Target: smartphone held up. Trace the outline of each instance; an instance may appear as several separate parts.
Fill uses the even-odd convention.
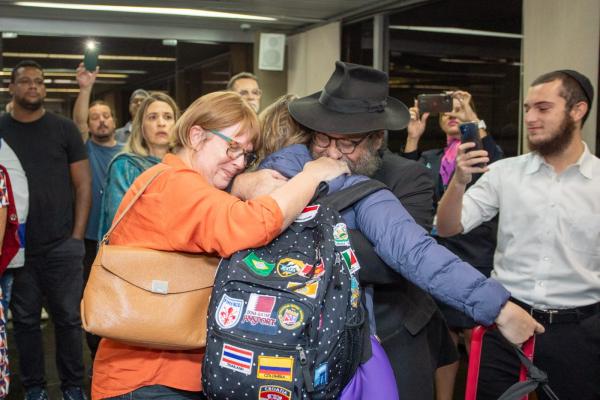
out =
[[[479,130],[479,126],[478,122],[468,122],[459,124],[459,128],[461,135],[461,143],[468,143],[470,142],[475,143],[475,146],[468,149],[467,152],[475,150],[479,150],[483,149],[482,141],[480,137]],[[484,168],[487,165],[484,163],[474,165],[474,167]]]
[[[417,99],[419,108],[419,112],[424,113],[428,112],[431,113],[443,113],[452,111],[453,107],[453,100],[451,95],[442,93],[443,94],[422,94],[417,96]]]
[[[86,70],[91,72],[95,71],[98,65],[98,57],[100,50],[100,43],[91,40],[85,43],[84,58],[83,62]]]

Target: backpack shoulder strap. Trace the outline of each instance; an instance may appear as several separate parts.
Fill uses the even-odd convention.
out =
[[[368,180],[360,182],[349,187],[328,195],[326,195],[318,199],[321,202],[325,202],[335,208],[336,210],[341,211],[349,207],[363,198],[373,193],[382,189],[387,189],[387,186],[382,182],[372,179],[368,179]]]

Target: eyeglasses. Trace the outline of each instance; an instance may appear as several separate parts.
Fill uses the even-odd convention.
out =
[[[240,90],[238,93],[239,95],[243,97],[248,96],[251,94],[257,97],[261,96],[262,94],[262,90],[260,89],[254,89],[250,91],[248,90]]]
[[[315,145],[322,148],[326,148],[330,146],[331,141],[335,142],[336,149],[341,153],[347,155],[352,153],[357,149],[355,148],[372,135],[368,134],[357,140],[344,139],[338,138],[333,138],[323,133],[314,132],[312,141]]]
[[[254,152],[246,151],[238,142],[231,138],[215,130],[210,129],[209,131],[218,137],[226,141],[229,145],[226,153],[230,160],[235,160],[243,155],[244,157],[244,162],[246,166],[251,165],[255,161],[257,157]]]

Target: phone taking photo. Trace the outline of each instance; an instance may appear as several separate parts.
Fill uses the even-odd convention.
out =
[[[452,111],[453,107],[453,100],[451,94],[422,94],[417,96],[419,111],[421,113],[429,112],[430,113],[443,113]]]
[[[467,143],[471,142],[476,144],[474,147],[468,149],[466,152],[469,152],[475,150],[479,150],[483,149],[483,145],[479,133],[479,127],[477,122],[467,122],[459,125],[459,129],[461,134],[461,143]],[[482,168],[485,167],[485,163],[475,164],[474,167],[478,167]]]
[[[100,49],[99,43],[92,41],[86,42],[84,53],[84,61],[83,59],[84,66],[87,71],[94,72],[98,65],[98,57]]]

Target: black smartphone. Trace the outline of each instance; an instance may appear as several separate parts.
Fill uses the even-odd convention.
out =
[[[98,65],[98,57],[100,49],[99,43],[92,41],[86,42],[84,53],[84,59],[83,61],[85,69],[92,72],[95,71]]]
[[[466,143],[471,142],[475,143],[475,147],[468,149],[467,152],[475,150],[479,150],[483,149],[483,145],[479,133],[479,127],[477,122],[467,122],[459,125],[459,129],[461,134],[461,143]],[[485,163],[481,163],[473,166],[482,168],[485,167]]]
[[[441,113],[448,112],[452,111],[453,107],[453,100],[451,95],[447,94],[422,94],[417,96],[419,111],[421,113],[429,112],[430,113]]]

